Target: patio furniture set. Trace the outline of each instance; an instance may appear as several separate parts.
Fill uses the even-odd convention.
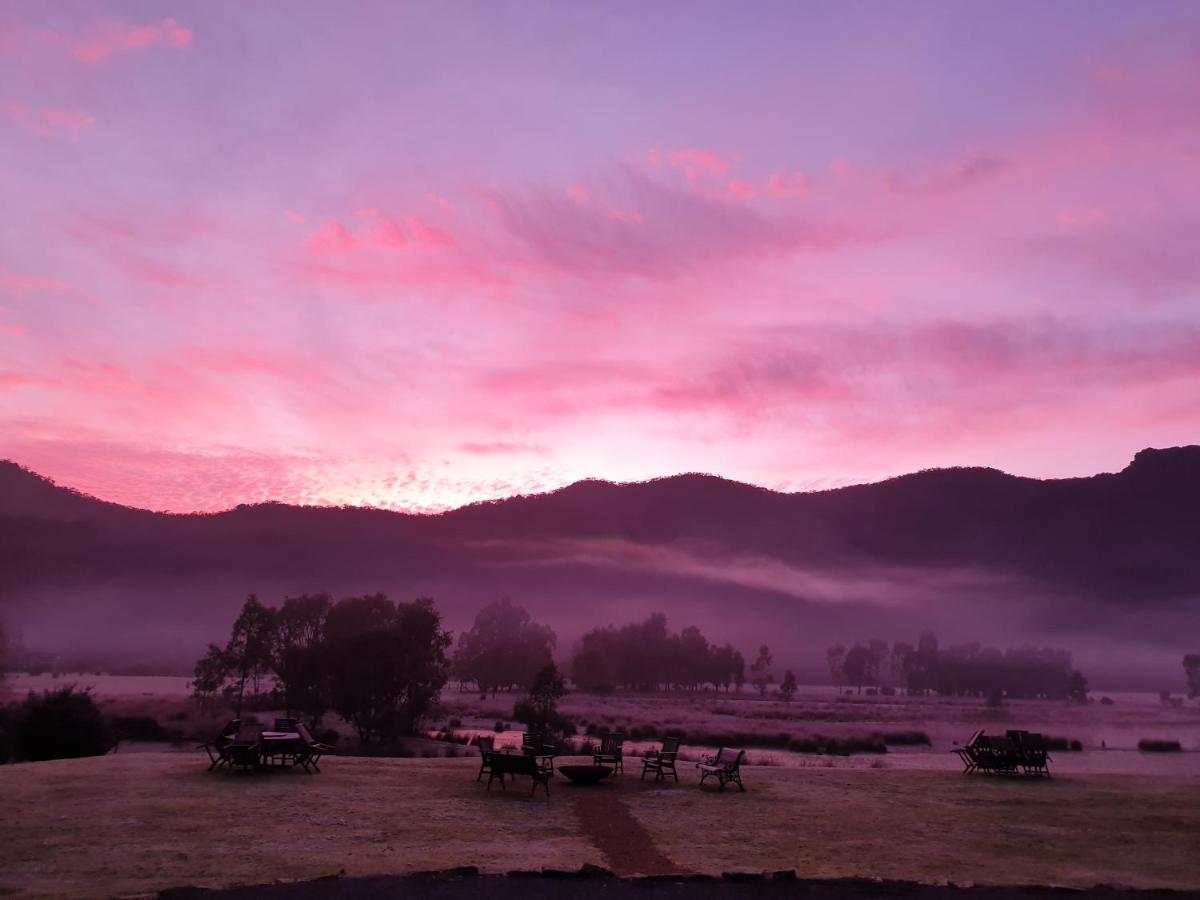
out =
[[[1048,764],[1051,760],[1045,739],[1041,734],[1017,730],[1008,730],[1005,736],[989,736],[979,729],[964,746],[952,750],[964,764],[964,774],[980,773],[987,774],[1049,776]]]
[[[505,779],[522,776],[531,778],[530,797],[542,786],[548,798],[550,781],[555,773],[556,754],[553,744],[537,732],[527,732],[523,735],[520,753],[514,748],[496,749],[494,736],[480,736],[475,741],[481,752],[481,763],[476,782],[488,776],[487,787],[490,792],[492,782],[499,780],[503,790],[507,790]],[[591,765],[560,765],[557,771],[576,784],[595,784],[616,773],[624,773],[624,743],[627,736],[621,732],[601,735],[600,746],[593,751]],[[715,778],[722,792],[728,783],[736,783],[741,791],[745,790],[740,774],[740,768],[745,758],[745,751],[723,747],[697,765],[702,786],[707,778]],[[660,749],[648,751],[641,757],[643,766],[640,781],[652,773],[656,782],[665,780],[669,776],[677,783],[679,778],[676,766],[682,740],[676,737],[664,738]]]
[[[319,759],[333,748],[314,739],[308,727],[294,718],[276,719],[272,730],[259,723],[245,722],[240,719],[231,720],[214,740],[200,745],[210,757],[209,771],[222,768],[246,770],[299,766],[309,773],[320,772]]]

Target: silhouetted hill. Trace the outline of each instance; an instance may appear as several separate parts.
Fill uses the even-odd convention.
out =
[[[73,621],[122,622],[125,636],[145,626],[159,634],[176,624],[215,638],[244,594],[255,589],[273,601],[286,592],[326,589],[338,595],[380,588],[401,596],[431,593],[454,625],[463,625],[481,602],[506,594],[520,600],[562,630],[622,619],[660,608],[678,620],[721,621],[735,605],[742,624],[837,636],[850,628],[863,637],[921,619],[966,625],[981,609],[999,631],[1031,639],[1072,629],[1109,640],[1160,641],[1200,594],[1200,446],[1141,451],[1121,473],[1042,481],[979,468],[930,470],[871,484],[814,493],[785,494],[705,475],[683,475],[635,484],[583,481],[547,494],[476,504],[437,515],[411,515],[372,509],[253,505],[215,514],[175,515],[128,509],[62,488],[13,463],[0,463],[0,598],[14,620],[40,623],[50,610]]]

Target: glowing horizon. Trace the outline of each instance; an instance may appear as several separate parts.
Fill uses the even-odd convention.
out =
[[[729,4],[483,4],[425,9],[367,2],[353,15],[318,4],[173,3],[10,6],[0,16],[0,456],[101,499],[154,510],[211,511],[264,500],[432,511],[596,478],[623,483],[698,471],[787,492],[869,482],[926,468],[982,465],[1029,477],[1067,477],[1122,469],[1140,448],[1196,443],[1200,417],[1200,13],[1189,3],[1008,4],[1003,8],[764,3],[749,12]]]

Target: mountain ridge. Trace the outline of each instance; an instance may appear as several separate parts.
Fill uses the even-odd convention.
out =
[[[338,596],[382,590],[394,596],[434,595],[452,627],[464,627],[482,604],[508,594],[568,638],[593,625],[625,622],[659,609],[681,623],[708,624],[714,636],[804,646],[872,637],[912,639],[925,624],[971,639],[1075,638],[1131,654],[1149,647],[1175,647],[1200,610],[1200,446],[1142,450],[1120,472],[1042,481],[975,466],[925,470],[878,482],[811,492],[779,492],[714,476],[687,474],[629,484],[584,480],[551,492],[477,503],[431,515],[374,508],[252,504],[214,513],[160,513],[121,506],[58,486],[17,464],[0,465],[0,613],[32,636],[73,634],[81,645],[108,633],[108,643],[174,642],[185,657],[223,634],[244,594],[254,590],[276,603],[282,596],[323,589]]]

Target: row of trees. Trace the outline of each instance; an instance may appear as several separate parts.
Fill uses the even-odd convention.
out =
[[[571,678],[582,691],[604,692],[619,688],[651,691],[665,688],[672,689],[697,690],[706,685],[728,690],[732,684],[740,690],[746,679],[746,665],[742,654],[729,644],[720,645],[710,644],[698,628],[690,626],[677,633],[669,632],[665,615],[656,613],[639,623],[593,629],[584,635],[571,665]]]
[[[1020,647],[1003,650],[982,646],[977,642],[941,648],[934,632],[925,630],[915,645],[905,642],[888,643],[877,639],[848,648],[840,644],[828,649],[827,658],[832,679],[835,685],[856,687],[861,691],[864,686],[901,687],[915,693],[936,693],[941,695],[1065,699],[1085,701],[1088,691],[1086,678],[1073,668],[1071,652],[1061,648]]]
[[[279,608],[265,606],[251,593],[233,625],[225,647],[212,644],[194,668],[193,694],[204,704],[222,696],[235,705],[239,715],[247,698],[253,705],[278,704],[316,725],[330,708],[355,728],[364,743],[414,733],[449,677],[450,667],[446,652],[452,642],[431,599],[422,598],[409,603],[394,603],[382,594],[346,598],[335,603],[326,593],[287,598]]]

